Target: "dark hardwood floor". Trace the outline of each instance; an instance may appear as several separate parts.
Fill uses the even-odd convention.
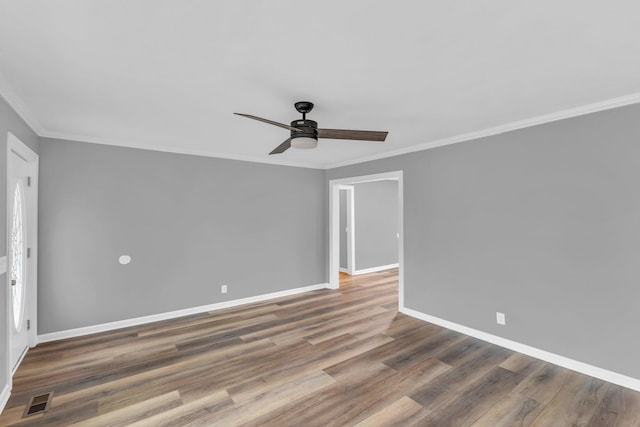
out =
[[[43,344],[29,351],[14,378],[13,394],[0,418],[0,426],[78,426],[181,426],[186,425],[247,426],[489,426],[640,426],[640,393],[564,369],[398,313],[397,308],[397,269],[355,277],[343,276],[340,290],[321,290],[254,304],[78,338]],[[31,396],[54,391],[49,410],[43,414],[21,418]]]

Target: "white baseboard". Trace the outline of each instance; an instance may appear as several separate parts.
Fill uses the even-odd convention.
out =
[[[374,267],[363,269],[353,271],[353,275],[358,275],[371,273],[399,267],[399,263],[393,263],[395,264],[391,264]]]
[[[453,330],[514,351],[587,375],[634,390],[640,391],[640,379],[634,378],[572,359],[514,341],[491,334],[455,323],[414,310],[404,307],[400,307],[400,312],[418,319],[438,325],[448,329]]]
[[[1,393],[0,394],[0,412],[1,414],[8,401],[11,393],[11,387],[9,384],[5,384],[3,389]]]
[[[322,289],[331,289],[329,284],[323,283],[321,284],[313,285],[244,298],[217,303],[162,313],[90,326],[39,335],[37,338],[37,343],[42,343],[81,336],[123,328],[133,326],[195,314],[248,304],[301,293]]]
[[[349,269],[347,268],[339,267],[339,271],[342,272],[349,274]]]

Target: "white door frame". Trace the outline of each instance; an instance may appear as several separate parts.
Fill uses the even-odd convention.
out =
[[[346,245],[347,255],[347,266],[346,270],[347,274],[352,275],[355,273],[355,218],[354,187],[351,185],[338,185],[338,189],[346,192],[346,217],[347,239]]]
[[[11,216],[9,198],[13,194],[14,188],[9,188],[11,183],[9,178],[12,176],[13,170],[11,159],[13,153],[26,160],[29,164],[31,181],[30,186],[31,196],[27,197],[26,208],[28,216],[27,223],[29,228],[27,232],[27,245],[30,249],[30,256],[27,265],[27,275],[25,309],[24,318],[30,320],[30,326],[27,332],[28,346],[33,348],[37,343],[37,297],[38,233],[38,182],[39,156],[9,131],[7,137],[7,198],[6,202],[7,210],[6,232],[7,240],[6,244],[7,264],[9,260],[9,238],[11,231]],[[5,275],[6,315],[6,341],[5,345],[6,351],[6,372],[10,388],[14,371],[11,365],[10,344],[13,323],[12,314],[10,286],[10,276],[7,271]]]
[[[333,289],[339,289],[339,284],[340,244],[339,240],[340,236],[340,213],[339,209],[340,203],[340,186],[383,180],[396,180],[398,183],[398,202],[399,224],[398,254],[399,276],[399,307],[404,307],[404,240],[403,223],[404,219],[403,204],[403,170],[391,172],[331,180],[329,182],[329,275],[329,287]]]

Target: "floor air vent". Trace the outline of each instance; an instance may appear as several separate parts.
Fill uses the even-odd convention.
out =
[[[32,397],[26,409],[23,417],[29,416],[37,414],[43,413],[48,410],[51,399],[53,392],[49,392],[44,394]]]

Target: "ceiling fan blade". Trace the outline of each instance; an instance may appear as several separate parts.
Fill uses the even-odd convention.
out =
[[[282,153],[291,147],[291,138],[289,138],[286,140],[281,144],[269,153],[270,155],[274,154],[278,154]]]
[[[292,127],[288,125],[273,121],[252,115],[239,113],[234,113],[234,114],[252,119],[273,125],[286,129],[293,131],[299,131],[299,129]]]
[[[384,131],[370,131],[350,130],[328,129],[318,129],[318,137],[321,138],[335,139],[356,140],[360,140],[382,142],[386,139],[388,132]]]

